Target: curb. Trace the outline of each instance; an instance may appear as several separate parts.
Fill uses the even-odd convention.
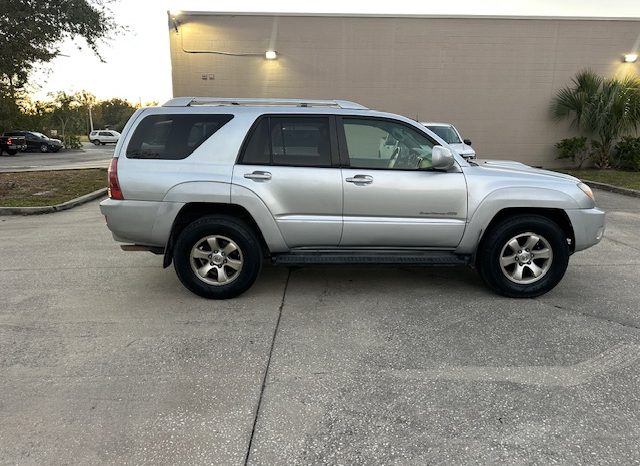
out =
[[[60,211],[67,210],[105,196],[107,193],[107,188],[103,188],[93,192],[76,198],[63,203],[51,206],[33,207],[0,207],[0,216],[5,215],[31,215],[52,213]]]
[[[615,193],[620,194],[626,195],[634,197],[640,197],[640,190],[637,190],[628,188],[624,188],[620,187],[599,182],[592,181],[585,179],[581,181],[583,181],[591,187]]]

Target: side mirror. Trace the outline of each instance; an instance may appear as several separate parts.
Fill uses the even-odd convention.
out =
[[[472,144],[470,139],[464,139],[463,142],[465,144],[471,146],[471,144]]]
[[[453,154],[451,150],[439,145],[435,145],[432,149],[432,168],[439,170],[447,170],[451,168],[455,163]]]

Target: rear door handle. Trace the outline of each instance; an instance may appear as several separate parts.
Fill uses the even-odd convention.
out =
[[[346,182],[357,184],[371,184],[373,181],[373,177],[368,175],[362,175],[360,174],[353,177],[346,178]]]
[[[272,177],[271,173],[263,171],[255,171],[251,173],[245,173],[243,178],[259,181],[263,181],[270,180]]]

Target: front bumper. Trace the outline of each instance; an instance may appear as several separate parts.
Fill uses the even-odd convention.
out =
[[[605,212],[597,208],[590,209],[579,209],[565,210],[568,216],[574,231],[575,239],[575,251],[584,250],[600,242],[604,235],[605,227]]]

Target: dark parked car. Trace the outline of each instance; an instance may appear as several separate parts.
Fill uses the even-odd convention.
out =
[[[26,139],[27,151],[39,151],[44,153],[49,152],[58,152],[63,146],[61,141],[57,139],[52,139],[41,133],[32,131],[11,131],[4,133],[4,136],[22,136]]]
[[[24,151],[27,147],[26,142],[24,137],[20,136],[0,136],[0,156],[4,152],[10,155],[15,155],[19,151]]]

